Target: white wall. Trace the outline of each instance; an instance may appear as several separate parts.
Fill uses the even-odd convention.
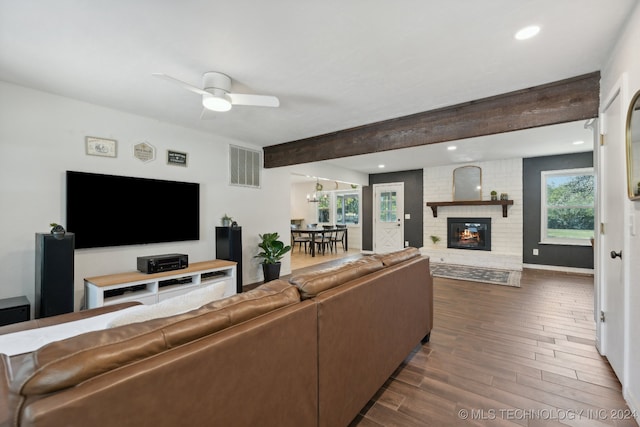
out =
[[[284,169],[268,169],[263,171],[261,189],[228,186],[228,143],[256,148],[249,144],[217,137],[150,119],[66,98],[0,82],[0,225],[3,229],[0,247],[0,298],[26,295],[33,304],[35,275],[35,232],[49,232],[49,222],[65,224],[64,172],[70,170],[194,182],[201,184],[201,220],[199,241],[109,248],[75,250],[75,276],[76,308],[81,304],[84,277],[136,270],[136,256],[178,252],[188,254],[191,263],[215,258],[215,242],[214,227],[220,224],[220,217],[226,212],[243,227],[244,284],[260,281],[263,274],[253,256],[257,253],[258,233],[276,231],[288,237],[290,215],[289,172]],[[84,138],[89,135],[115,139],[119,142],[117,159],[85,155]],[[156,161],[143,163],[133,157],[133,145],[145,140],[157,149]],[[167,148],[189,153],[188,167],[168,166],[165,161]],[[290,273],[290,260],[288,255],[283,261],[282,274]],[[95,207],[87,206],[87,214]]]
[[[482,168],[482,200],[490,200],[490,191],[495,190],[498,194],[507,192],[509,199],[514,200],[514,204],[508,207],[508,218],[503,218],[501,206],[455,206],[438,208],[438,216],[434,219],[431,208],[425,206],[424,215],[424,246],[421,252],[430,256],[433,262],[443,262],[462,265],[483,266],[506,269],[522,270],[522,249],[523,245],[522,234],[523,225],[522,194],[522,158],[496,161],[476,162],[470,164]],[[447,217],[491,217],[491,251],[474,251],[454,249],[447,249]],[[465,164],[458,164],[438,167],[424,168],[424,202],[452,201],[452,190],[453,170]],[[438,236],[442,239],[435,245],[431,242],[430,235]]]
[[[625,351],[625,378],[620,379],[623,385],[623,393],[632,410],[640,413],[640,363],[638,363],[640,352],[640,309],[640,288],[638,278],[640,274],[640,265],[637,261],[640,257],[640,235],[625,232],[625,250],[627,254],[624,259],[629,261],[625,285],[625,296],[627,316],[625,323],[627,333],[625,339],[627,343]],[[604,101],[624,72],[628,77],[628,93],[622,95],[626,97],[623,104],[628,105],[634,93],[640,90],[640,57],[638,53],[640,46],[640,5],[637,5],[634,12],[629,18],[625,29],[612,52],[608,62],[602,70],[601,77],[600,99]],[[620,210],[629,214],[624,216],[628,226],[625,230],[640,230],[640,202],[627,202]],[[620,168],[625,168],[624,159],[619,159]],[[619,190],[627,192],[625,187]],[[616,143],[624,144],[623,140]],[[606,106],[601,105],[601,110]]]
[[[315,183],[301,182],[291,184],[291,197],[290,201],[291,209],[291,219],[300,219],[304,220],[303,226],[304,225],[317,222],[316,213],[317,215],[315,204],[306,202],[306,196],[313,193],[313,188],[315,187]]]

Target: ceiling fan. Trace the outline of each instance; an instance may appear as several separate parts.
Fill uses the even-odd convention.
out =
[[[202,89],[180,80],[162,73],[153,73],[153,76],[169,81],[197,94],[202,95],[202,104],[207,109],[221,112],[230,110],[233,105],[239,105],[269,107],[279,107],[279,100],[276,96],[231,93],[231,78],[223,73],[212,71],[203,74]]]

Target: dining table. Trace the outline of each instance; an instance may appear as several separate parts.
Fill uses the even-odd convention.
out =
[[[309,235],[311,245],[310,246],[310,253],[313,258],[316,254],[315,248],[315,244],[317,236],[321,236],[321,240],[325,234],[329,234],[338,231],[344,231],[344,251],[348,250],[348,232],[346,228],[331,227],[333,228],[307,228],[295,230],[296,233],[305,234]]]

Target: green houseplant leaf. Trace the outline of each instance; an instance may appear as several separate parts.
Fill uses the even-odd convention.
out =
[[[279,240],[279,236],[277,232],[272,233],[266,233],[259,236],[261,241],[257,246],[262,250],[254,257],[262,259],[261,264],[277,264],[291,248],[291,246],[285,244]]]

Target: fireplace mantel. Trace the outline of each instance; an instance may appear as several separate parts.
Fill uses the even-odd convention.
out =
[[[512,200],[495,200],[483,201],[477,200],[479,201],[462,201],[440,202],[427,202],[426,205],[431,208],[433,213],[433,217],[437,217],[437,213],[438,207],[457,206],[468,206],[491,205],[501,205],[502,209],[503,217],[507,217],[507,206],[513,205],[514,201]]]

